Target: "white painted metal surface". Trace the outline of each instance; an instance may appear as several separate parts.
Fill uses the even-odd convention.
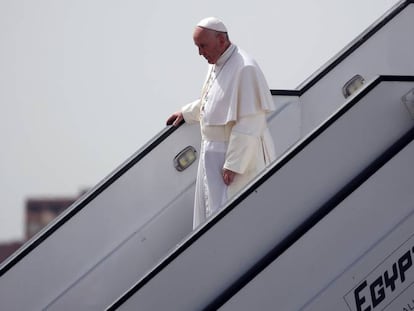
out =
[[[414,29],[414,3],[411,1],[402,1],[398,6],[407,2],[409,4],[385,25],[378,31],[374,32],[368,40],[363,40],[367,35],[378,26],[382,25],[383,19],[381,19],[367,30],[368,32],[363,34],[354,41],[339,54],[349,53],[349,55],[343,59],[330,70],[324,74],[317,84],[308,90],[301,96],[302,118],[302,135],[306,135],[328,117],[335,109],[341,105],[344,100],[342,92],[342,86],[350,79],[358,73],[367,81],[372,80],[375,76],[383,74],[392,75],[414,75],[414,64],[413,60],[414,50],[414,41],[410,30]],[[332,65],[337,59],[335,58],[321,69],[321,73]],[[307,85],[311,80],[298,87],[298,89],[307,88]],[[318,73],[311,77],[311,79],[317,77]],[[353,46],[359,46],[353,50]],[[347,51],[350,46],[351,50]]]
[[[36,310],[60,308],[61,304],[67,302],[67,298],[73,298],[71,309],[99,310],[136,281],[136,277],[143,274],[192,230],[192,204],[181,204],[192,201],[193,183],[196,165],[180,173],[174,169],[172,159],[182,149],[189,144],[197,145],[199,141],[198,130],[188,127],[180,129],[152,151],[149,156],[145,157],[114,181],[109,186],[62,226],[2,275],[0,279],[0,310]],[[175,141],[179,135],[182,142]],[[153,230],[161,226],[162,230]]]
[[[413,189],[414,177],[414,140],[341,203],[328,215],[224,305],[219,310],[225,311],[276,310],[287,311],[292,310],[315,311],[328,310],[343,311],[380,310],[397,311],[410,310],[406,304],[413,305],[412,300],[414,296],[414,193]]]

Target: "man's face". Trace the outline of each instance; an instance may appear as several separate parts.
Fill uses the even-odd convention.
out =
[[[225,43],[222,35],[218,34],[214,31],[206,29],[200,27],[196,27],[194,31],[193,38],[195,44],[198,48],[199,52],[199,55],[203,56],[207,60],[209,64],[215,64],[223,52],[223,47]]]

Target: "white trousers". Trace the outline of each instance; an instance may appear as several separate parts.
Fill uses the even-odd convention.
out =
[[[207,218],[220,209],[225,203],[227,199],[227,186],[224,182],[222,176],[222,170],[225,159],[225,156],[228,144],[227,142],[220,142],[202,141],[201,146],[200,157],[197,176],[196,185],[193,224],[193,228],[197,227],[201,224],[205,222]]]

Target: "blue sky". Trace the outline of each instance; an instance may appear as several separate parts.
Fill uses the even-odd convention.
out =
[[[0,155],[0,241],[20,240],[23,236],[25,199],[32,198],[75,196],[81,191],[96,184],[163,128],[165,119],[175,110],[198,97],[207,67],[206,61],[199,56],[192,40],[192,33],[195,23],[207,16],[217,16],[226,23],[232,41],[250,53],[260,64],[272,89],[293,89],[303,81],[399,1],[393,0],[300,0],[296,1],[258,0],[253,2],[227,1],[160,0],[146,1],[118,0],[0,0],[0,104],[3,111],[0,115],[0,137],[2,148]]]

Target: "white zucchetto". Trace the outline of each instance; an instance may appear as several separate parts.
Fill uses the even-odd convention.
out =
[[[213,30],[220,32],[226,32],[227,34],[227,29],[223,22],[217,18],[215,17],[209,17],[202,19],[197,25],[197,26],[208,29]]]

